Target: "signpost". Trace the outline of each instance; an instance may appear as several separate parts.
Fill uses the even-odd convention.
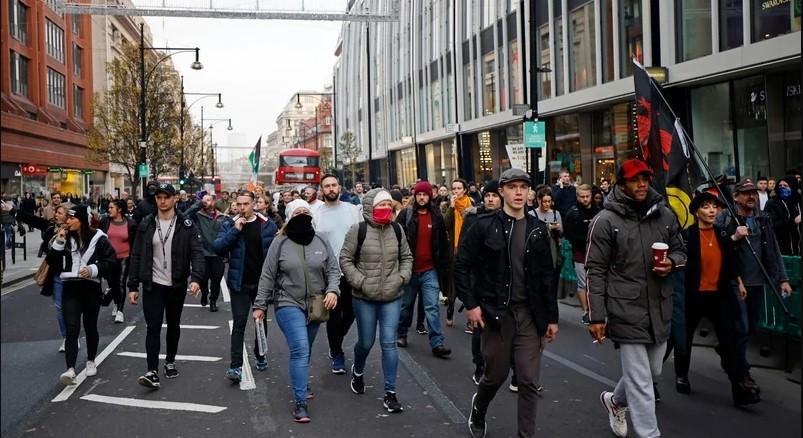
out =
[[[140,176],[142,178],[148,175],[149,175],[149,167],[147,163],[140,163],[138,166],[138,173]]]
[[[524,121],[524,144],[526,148],[535,148],[542,149],[546,148],[546,129],[544,121]]]
[[[527,155],[527,151],[523,144],[507,144],[506,149],[510,163],[512,168],[522,169],[526,169]]]

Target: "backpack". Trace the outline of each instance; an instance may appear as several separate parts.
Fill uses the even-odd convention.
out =
[[[362,247],[367,234],[367,230],[368,224],[365,222],[360,222],[358,230],[358,240],[354,260],[355,266],[359,261],[359,259]],[[401,252],[401,242],[402,236],[401,225],[395,222],[390,222],[397,238],[398,250],[397,254],[400,258]]]

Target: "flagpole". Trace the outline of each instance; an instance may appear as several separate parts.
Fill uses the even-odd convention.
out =
[[[682,124],[676,124],[675,127],[680,127],[681,131],[679,134],[684,136],[688,142],[698,162],[705,170],[707,178],[715,183],[727,208],[729,213],[738,226],[742,225],[739,220],[738,216],[731,200],[726,197],[719,188],[715,178],[709,167],[698,150],[694,142],[688,134]],[[766,282],[770,287],[779,303],[786,317],[792,321],[796,320],[787,307],[783,295],[779,292],[778,287],[774,282],[765,267],[748,237],[744,239],[750,251],[759,267]],[[653,87],[671,113],[674,119],[679,120],[671,106],[663,95],[661,90],[652,78],[647,75],[649,80],[650,86]],[[634,64],[639,68],[646,71],[642,65],[635,59],[633,59]]]

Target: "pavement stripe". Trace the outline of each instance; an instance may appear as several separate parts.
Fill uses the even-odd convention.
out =
[[[182,329],[191,329],[208,330],[212,330],[220,328],[220,326],[202,325],[183,325],[183,324],[179,326]],[[163,324],[161,328],[167,328],[167,324]]]
[[[251,369],[249,359],[247,353],[248,349],[247,345],[243,342],[243,357],[242,376],[241,380],[239,384],[241,390],[251,390],[256,389],[256,386]],[[229,320],[230,334],[233,330],[233,320]]]
[[[8,286],[4,286],[2,289],[2,296],[12,293],[32,285],[36,282],[32,279],[29,280],[27,280]]]
[[[224,302],[229,302],[231,301],[230,297],[230,293],[224,277],[222,280],[221,278],[221,294],[222,292]]]
[[[205,307],[200,304],[194,304],[186,303],[182,306],[185,307]]]
[[[81,397],[82,400],[119,405],[143,408],[188,411],[207,413],[218,413],[223,411],[228,408],[219,406],[180,402],[176,402],[149,400],[144,400],[132,398],[116,397],[107,396],[92,394]]]
[[[601,375],[568,359],[544,349],[543,355],[550,359],[555,361],[583,375],[603,384],[611,387],[615,387],[617,382]]]
[[[220,357],[205,356],[189,355],[176,355],[175,359],[179,361],[190,361],[211,362],[215,362],[223,359]],[[119,352],[115,355],[121,356],[141,358],[147,358],[147,354],[139,352]],[[159,357],[161,359],[166,359],[166,354],[160,354]]]
[[[425,390],[427,394],[452,423],[457,424],[465,424],[468,420],[464,415],[446,395],[440,388],[424,367],[417,363],[408,352],[402,349],[398,349],[399,360],[421,387]]]
[[[134,330],[136,326],[132,325],[125,328],[123,330],[105,349],[96,356],[95,361],[96,366],[99,366],[112,351]],[[54,402],[59,402],[66,401],[75,391],[86,378],[86,373],[84,369],[76,377],[74,385],[70,385],[64,388],[55,398],[50,401]]]

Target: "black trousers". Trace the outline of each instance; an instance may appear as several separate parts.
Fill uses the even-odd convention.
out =
[[[243,367],[243,346],[245,330],[248,320],[251,319],[253,303],[256,297],[258,285],[242,285],[240,291],[231,293],[231,305],[233,320],[233,326],[231,336],[231,368]],[[259,358],[258,340],[255,334],[254,339],[254,355]],[[262,320],[266,335],[267,333],[267,318],[263,318]],[[256,330],[256,325],[253,329]]]
[[[216,303],[219,297],[221,290],[221,281],[224,274],[224,267],[223,258],[216,256],[205,256],[205,268],[204,276],[201,280],[202,302],[206,302],[208,298],[210,303]]]
[[[330,356],[333,357],[343,354],[342,344],[344,339],[355,319],[352,303],[352,286],[341,276],[340,287],[340,295],[336,307],[330,311],[326,327]],[[423,312],[418,313],[423,315]]]
[[[123,259],[117,259],[107,280],[110,289],[110,293],[116,306],[118,311],[122,311],[124,306],[127,286],[126,287],[129,267],[129,258],[125,258]]]
[[[76,364],[78,348],[78,342],[82,320],[86,337],[87,360],[94,360],[96,355],[99,341],[99,335],[97,325],[98,317],[101,304],[101,288],[99,283],[87,280],[63,281],[62,311],[66,326],[65,356],[67,368],[74,368]]]
[[[147,362],[148,370],[158,371],[161,330],[163,321],[166,317],[166,356],[165,363],[171,363],[175,361],[180,335],[180,321],[186,294],[186,287],[165,286],[154,283],[151,288],[144,290],[142,298],[143,309],[147,327],[146,344]]]
[[[700,321],[704,317],[709,318],[713,324],[719,345],[717,351],[721,358],[726,372],[731,382],[736,383],[740,381],[742,374],[736,360],[736,344],[735,321],[739,316],[735,307],[735,303],[731,303],[717,293],[696,293],[686,294],[685,312],[686,330],[686,351],[681,353],[679,349],[675,349],[675,372],[677,377],[688,377],[694,333]]]

